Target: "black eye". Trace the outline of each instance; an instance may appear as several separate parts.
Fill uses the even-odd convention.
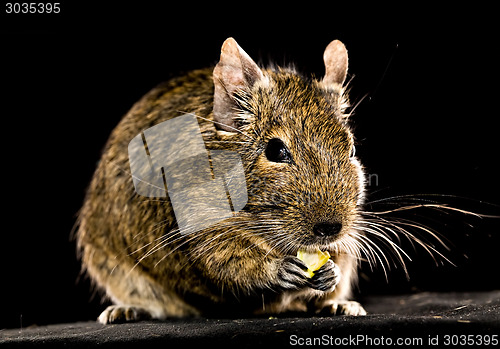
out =
[[[266,156],[269,161],[278,162],[291,162],[291,155],[285,145],[281,140],[277,138],[272,138],[268,143],[265,152]]]

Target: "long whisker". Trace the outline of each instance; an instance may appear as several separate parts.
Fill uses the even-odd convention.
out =
[[[388,274],[384,263],[382,258],[379,254],[380,252],[384,258],[386,262],[387,260],[385,255],[378,245],[366,237],[361,234],[355,234],[353,237],[353,241],[355,241],[356,245],[360,250],[360,251],[364,253],[367,258],[371,270],[373,270],[374,265],[380,265],[382,268],[387,281],[388,279]],[[387,262],[388,269],[390,267],[389,262]]]
[[[399,195],[370,201],[364,205],[370,206],[375,204],[398,205],[395,209],[360,211],[360,218],[356,219],[354,231],[365,232],[366,236],[359,234],[353,234],[353,238],[365,245],[366,249],[362,249],[370,264],[375,258],[373,253],[378,254],[377,258],[381,265],[388,264],[387,259],[381,260],[380,258],[383,253],[380,249],[376,249],[377,243],[372,239],[377,238],[390,248],[407,273],[403,257],[411,260],[408,254],[400,247],[401,241],[400,237],[405,237],[415,249],[415,245],[422,247],[433,259],[437,266],[444,261],[452,265],[456,265],[426,239],[416,235],[415,232],[419,232],[424,236],[428,236],[447,250],[451,251],[448,240],[434,229],[419,222],[405,218],[388,216],[391,214],[425,208],[440,211],[444,213],[457,213],[479,218],[500,218],[499,215],[480,213],[438,202],[437,198],[467,199],[451,195],[429,194],[421,195]],[[486,204],[497,207],[498,205]],[[395,238],[398,244],[394,243]]]
[[[433,208],[446,210],[458,212],[464,214],[475,216],[479,218],[500,218],[500,216],[496,215],[492,215],[482,214],[470,211],[449,206],[446,204],[417,204],[415,205],[410,205],[396,208],[391,210],[379,211],[370,211],[371,214],[380,215],[402,211],[410,210],[418,208]]]

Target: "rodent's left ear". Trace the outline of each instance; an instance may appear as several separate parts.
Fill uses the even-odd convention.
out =
[[[348,56],[347,51],[344,44],[338,40],[333,40],[326,48],[323,57],[325,65],[325,75],[322,81],[325,85],[329,85],[336,84],[342,86],[344,82],[347,75],[348,65]]]
[[[227,131],[234,132],[236,127],[234,119],[234,112],[236,108],[237,101],[235,99],[235,94],[249,90],[257,81],[263,78],[263,74],[261,70],[251,58],[237,43],[233,38],[228,38],[223,44],[221,51],[220,59],[213,72],[214,88],[214,105],[213,109],[214,115],[214,120],[218,122],[218,126]]]

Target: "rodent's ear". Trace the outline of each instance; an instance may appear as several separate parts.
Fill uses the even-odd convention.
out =
[[[261,70],[245,51],[239,46],[233,38],[227,38],[222,46],[220,60],[214,69],[213,76],[215,89],[214,94],[214,119],[223,130],[227,131],[234,132],[236,127],[234,117],[234,113],[236,105],[235,93],[249,91],[255,82],[263,78],[263,74]]]
[[[338,40],[333,40],[326,48],[323,57],[325,65],[325,75],[322,82],[326,85],[337,84],[342,86],[345,80],[347,74],[348,66],[348,56],[347,51],[343,43]]]

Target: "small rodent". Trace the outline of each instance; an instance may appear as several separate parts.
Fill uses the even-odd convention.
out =
[[[215,68],[196,70],[162,84],[152,90],[132,107],[111,134],[87,192],[78,220],[77,240],[83,268],[95,283],[115,303],[102,312],[98,321],[105,323],[194,316],[215,317],[234,317],[293,312],[333,315],[337,314],[364,315],[365,311],[359,303],[350,300],[352,284],[357,280],[358,244],[352,227],[364,200],[364,172],[354,153],[354,139],[348,124],[348,102],[344,85],[349,60],[344,44],[337,40],[331,42],[324,51],[325,75],[319,80],[302,76],[292,68],[260,68],[238,45],[234,39],[230,38],[223,43],[220,59]],[[144,130],[183,113],[196,114],[207,150],[218,149],[235,151],[241,156],[247,184],[248,198],[246,206],[231,217],[193,234],[180,234],[169,198],[149,198],[136,194],[131,174],[127,148],[132,139]],[[305,264],[296,256],[299,249],[307,251],[328,251],[332,257],[311,278],[307,277]]]

